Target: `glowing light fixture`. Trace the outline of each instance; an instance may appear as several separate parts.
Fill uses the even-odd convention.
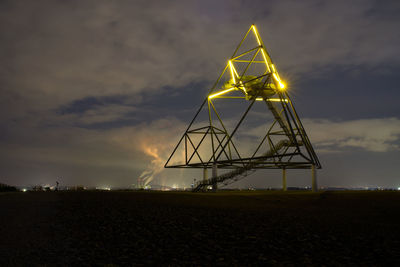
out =
[[[280,88],[283,89],[286,87],[284,85],[279,78],[276,73],[273,73],[274,80],[275,79],[278,83]]]

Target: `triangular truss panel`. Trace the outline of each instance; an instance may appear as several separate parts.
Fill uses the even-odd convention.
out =
[[[178,143],[165,165],[166,168],[211,168],[215,166],[224,169],[232,169],[238,174],[256,169],[281,168],[280,169],[321,167],[320,163],[291,100],[286,87],[276,68],[254,24],[249,29],[231,57],[227,62],[222,72]]]

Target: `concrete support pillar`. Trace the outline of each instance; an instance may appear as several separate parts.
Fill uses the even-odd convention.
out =
[[[206,182],[208,179],[208,170],[205,166],[205,168],[203,168],[203,182]],[[208,190],[206,189],[208,188],[204,188],[203,186],[202,190],[203,192]]]
[[[214,162],[212,169],[212,178],[216,178],[218,175],[217,163],[216,165]],[[217,184],[215,181],[212,185],[212,189],[213,191],[217,191]]]
[[[282,189],[283,191],[287,191],[287,187],[286,174],[286,170],[284,167],[282,170]]]
[[[312,179],[312,192],[316,192],[318,191],[317,180],[316,170],[315,165],[312,165],[311,171]]]
[[[205,168],[203,170],[203,181],[206,181],[208,178],[208,170],[209,169]]]

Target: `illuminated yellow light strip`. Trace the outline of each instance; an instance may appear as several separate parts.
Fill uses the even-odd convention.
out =
[[[239,77],[239,76],[232,62],[231,64],[232,68],[234,72],[236,75],[236,77],[240,78]]]
[[[234,85],[235,83],[236,85],[236,80],[234,76],[233,66],[231,60],[229,60],[229,62],[230,70]]]
[[[271,72],[268,61],[267,60],[263,47],[261,47],[262,56],[263,56],[268,72]],[[254,34],[256,37],[257,41],[260,46],[262,46],[261,41],[259,38],[259,36],[256,28],[255,25],[252,25],[252,27]]]
[[[276,72],[276,75],[279,81],[281,81],[281,79],[278,72],[277,72],[275,67],[274,64],[271,64],[272,69],[275,74]]]
[[[262,55],[264,59],[266,65],[269,73],[271,72],[268,62],[266,58],[266,56],[264,52],[263,48],[261,48]]]
[[[283,102],[281,101],[288,103],[288,99],[282,99],[282,100],[278,98],[273,98],[271,99],[267,99],[267,101],[274,102]]]
[[[281,101],[288,103],[288,99],[282,99],[282,100],[278,98],[270,98],[265,100],[268,100],[266,101],[273,102],[283,102]],[[261,98],[256,98],[257,101],[262,101],[265,99]]]
[[[258,44],[261,45],[260,39],[259,39],[257,31],[255,25],[252,25],[252,28],[257,40]]]
[[[284,89],[285,87],[283,83],[281,81],[277,75],[277,73],[273,73],[273,76],[278,83],[281,89]]]
[[[278,72],[276,72],[277,78],[278,76],[279,81],[281,81],[281,79]]]
[[[224,94],[233,90],[235,90],[235,88],[230,88],[219,92],[212,95],[209,95],[208,98],[211,99],[217,96]]]
[[[271,69],[272,67],[273,72],[277,72],[276,71],[274,64],[271,64]]]
[[[256,28],[255,25],[252,25],[252,29],[256,37],[258,43],[261,47],[261,52],[268,70],[268,72],[272,73],[271,72],[271,70],[268,62],[267,57],[265,54],[264,49],[262,45]],[[277,82],[278,83],[280,88],[284,90],[285,86],[282,82],[277,71],[276,70],[274,65],[272,64],[271,63],[272,72],[274,78]]]
[[[252,60],[254,61],[246,60],[232,60],[235,62],[244,63],[248,63],[253,62],[251,63],[265,64],[265,61],[260,61]]]

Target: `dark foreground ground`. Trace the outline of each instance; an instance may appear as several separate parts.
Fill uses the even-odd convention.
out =
[[[400,265],[400,192],[323,192],[314,194],[307,192],[252,192],[194,193],[172,192],[33,192],[29,193],[0,193],[0,265],[49,265],[206,265],[369,265]]]

